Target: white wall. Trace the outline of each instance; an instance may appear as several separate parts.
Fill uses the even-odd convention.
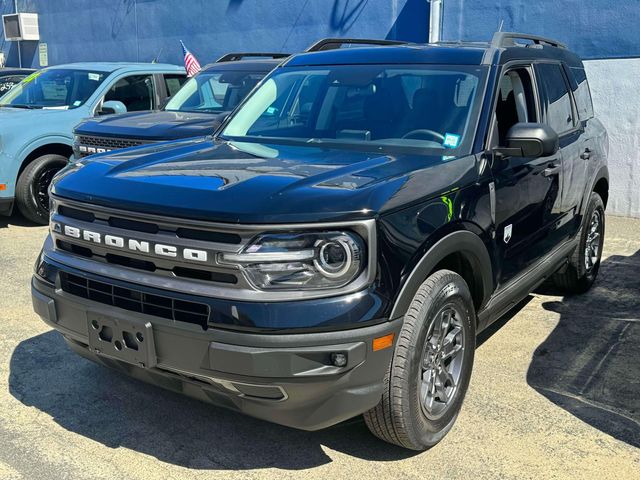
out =
[[[609,154],[610,194],[607,212],[615,214],[640,218],[640,58],[632,59],[612,59],[584,61],[593,99],[595,114],[603,123],[608,131],[610,147]]]

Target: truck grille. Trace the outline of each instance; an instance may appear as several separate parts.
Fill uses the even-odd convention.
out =
[[[83,205],[69,205],[56,200],[52,220],[52,235],[56,249],[96,261],[152,273],[156,275],[190,279],[233,287],[241,282],[241,276],[235,267],[218,263],[218,252],[237,252],[253,236],[249,231],[243,235],[232,231],[224,231],[152,221],[147,218],[137,218],[122,212],[109,212],[87,208]],[[103,241],[109,236],[117,236],[125,246],[131,238],[138,244],[144,243],[147,251],[132,251],[126,248],[108,245],[103,242],[88,241],[84,238],[74,238],[62,233],[67,226],[97,233]],[[195,250],[206,253],[206,261],[195,261],[177,256],[164,256],[155,254],[155,245],[168,246],[176,251]]]
[[[70,294],[100,303],[132,311],[169,319],[174,321],[191,323],[199,325],[205,330],[207,329],[210,310],[209,305],[190,301],[186,301],[166,296],[150,294],[128,288],[119,287],[108,283],[92,280],[76,275],[61,271],[60,276],[62,290]]]
[[[145,144],[152,143],[146,140],[139,139],[119,138],[94,136],[78,135],[74,145],[75,155],[80,158],[97,153],[101,153]]]
[[[78,202],[51,195],[52,205],[50,219],[51,250],[47,253],[51,259],[78,270],[98,273],[102,276],[138,285],[207,298],[220,298],[250,302],[275,301],[289,301],[296,298],[313,298],[327,295],[324,291],[296,292],[286,291],[262,291],[256,288],[239,265],[225,262],[224,254],[239,254],[258,236],[266,232],[327,228],[321,224],[300,224],[245,225],[176,218],[132,212]],[[375,248],[375,220],[364,220],[343,226],[353,229],[362,236],[371,248]],[[371,259],[369,268],[372,272],[375,267]],[[369,281],[363,276],[362,281]]]

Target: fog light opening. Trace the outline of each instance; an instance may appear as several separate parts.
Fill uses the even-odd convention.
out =
[[[343,367],[347,365],[347,355],[344,353],[333,352],[330,357],[332,364],[337,367]]]

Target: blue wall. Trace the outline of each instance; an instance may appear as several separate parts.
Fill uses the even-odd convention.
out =
[[[488,40],[498,28],[500,21],[504,21],[503,30],[524,32],[548,36],[567,43],[570,48],[586,59],[640,56],[640,0],[448,0],[444,0],[443,40]]]
[[[427,40],[429,7],[426,0],[18,0],[19,11],[40,13],[41,41],[48,43],[49,65],[79,61],[150,61],[162,50],[160,61],[181,64],[183,60],[179,41],[181,38],[202,64],[209,62],[229,51],[255,51],[298,52],[320,37],[343,36],[400,39],[422,42]],[[22,42],[23,66],[38,66],[37,42]],[[7,65],[17,66],[17,46],[15,42],[4,42],[0,47],[7,56]],[[0,10],[4,13],[13,13],[13,0],[0,0]]]

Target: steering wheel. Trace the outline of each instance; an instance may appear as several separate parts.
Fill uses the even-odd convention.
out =
[[[427,129],[417,129],[409,132],[402,136],[402,139],[408,139],[413,138],[416,136],[428,135],[434,138],[441,143],[445,141],[444,135],[441,134],[433,130]]]

